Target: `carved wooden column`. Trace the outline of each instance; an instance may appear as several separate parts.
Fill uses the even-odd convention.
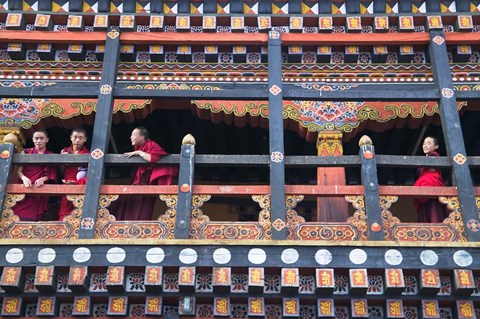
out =
[[[345,222],[348,217],[348,204],[343,197],[317,197],[317,221],[322,222]],[[336,131],[322,131],[318,133],[317,142],[317,152],[318,156],[339,156],[343,155],[342,132]],[[317,185],[346,185],[345,168],[341,167],[319,167],[317,170]]]

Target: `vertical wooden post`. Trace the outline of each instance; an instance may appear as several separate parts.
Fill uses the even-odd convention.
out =
[[[268,64],[269,110],[269,127],[270,159],[270,177],[271,207],[270,207],[272,227],[272,240],[278,240],[286,239],[286,224],[285,181],[284,148],[283,113],[282,71],[281,44],[280,33],[277,31],[270,31],[268,42]]]
[[[343,197],[319,197],[317,200],[317,221],[322,222],[345,222],[348,217],[348,204]],[[336,131],[322,131],[318,133],[317,142],[317,151],[318,156],[339,156],[343,155],[342,136],[342,132]],[[345,168],[341,167],[317,167],[317,185],[346,185]]]
[[[371,140],[368,136],[363,136],[359,142],[360,150],[359,154],[361,159],[362,166],[361,167],[361,178],[364,188],[365,204],[365,208],[368,226],[369,240],[378,240],[376,241],[384,240],[382,215],[381,217],[382,210],[380,206],[380,199],[378,187],[378,183],[377,170],[374,147]]]
[[[91,152],[88,165],[87,182],[81,223],[79,231],[79,238],[93,238],[97,216],[99,201],[100,188],[103,182],[105,173],[105,167],[104,163],[105,155],[108,151],[108,147],[111,125],[114,101],[114,89],[116,82],[119,58],[120,38],[120,32],[115,28],[111,28],[107,34],[102,74],[101,78],[92,139]]]
[[[190,235],[190,229],[192,198],[192,193],[194,174],[195,141],[192,135],[189,134],[183,138],[180,157],[180,163],[178,197],[176,216],[175,233],[175,239],[188,239]]]
[[[0,218],[1,220],[3,206],[5,197],[5,192],[6,186],[9,181],[12,171],[13,166],[12,163],[13,155],[15,152],[15,147],[11,142],[0,144]]]
[[[452,161],[452,167],[454,179],[454,183],[457,189],[462,215],[465,226],[466,236],[469,241],[480,241],[480,233],[477,228],[480,224],[479,215],[475,200],[473,184],[468,164],[467,157],[457,106],[456,99],[453,88],[452,78],[448,58],[445,37],[443,30],[431,30],[429,49],[433,73],[436,84],[441,93],[439,104],[439,111],[442,124],[442,128],[447,150],[447,155]]]

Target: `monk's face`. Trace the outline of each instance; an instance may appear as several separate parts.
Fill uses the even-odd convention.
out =
[[[35,147],[38,151],[43,151],[46,149],[46,145],[49,139],[48,139],[47,135],[43,132],[35,132],[33,135],[32,139]]]
[[[438,145],[436,145],[434,139],[430,137],[425,138],[425,139],[422,147],[425,154],[427,154],[427,155],[437,150],[438,149]]]
[[[78,150],[80,150],[84,145],[84,144],[87,140],[87,138],[83,132],[75,132],[75,131],[71,133],[70,140],[71,140],[73,149]]]
[[[134,129],[132,132],[130,139],[131,139],[132,146],[140,146],[144,144],[145,142],[145,137],[142,135],[141,135],[139,130],[138,129]]]

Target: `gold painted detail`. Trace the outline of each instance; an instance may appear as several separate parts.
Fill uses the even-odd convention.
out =
[[[364,196],[345,196],[345,199],[356,209],[352,217],[349,217],[346,222],[354,225],[357,229],[359,233],[359,240],[368,240],[368,227],[367,218],[365,210],[365,203]]]
[[[318,133],[316,146],[317,148],[317,156],[330,156],[343,155],[343,146],[342,141],[343,133],[339,131],[321,131]]]
[[[393,215],[390,210],[392,204],[398,201],[398,196],[380,196],[380,205],[382,209],[381,215],[383,224],[384,236],[385,240],[393,240],[389,235],[389,231],[392,226],[401,222],[399,218],[393,216]]]
[[[159,84],[142,84],[128,85],[124,88],[129,89],[140,89],[163,90],[221,90],[221,88],[217,86],[207,85],[198,85],[200,84],[191,85],[183,83],[177,84],[179,83],[161,83]]]
[[[95,229],[94,238],[102,238],[101,234],[102,230],[105,226],[111,222],[116,221],[115,216],[111,215],[107,207],[114,201],[119,199],[119,195],[100,195],[99,200],[99,209],[97,213],[97,220],[95,224]]]
[[[445,224],[450,225],[453,229],[457,231],[459,236],[458,241],[461,242],[466,242],[464,220],[463,222],[462,214],[460,211],[460,205],[458,197],[438,197],[441,204],[446,204],[447,208],[451,211],[447,218],[442,222]],[[476,196],[477,207],[480,207],[480,198]]]
[[[0,238],[4,237],[4,232],[7,227],[13,223],[20,221],[20,218],[14,214],[13,208],[17,203],[25,198],[25,194],[6,194],[5,197],[4,204],[2,208],[2,214],[0,222],[0,234],[1,234]]]
[[[178,195],[159,195],[160,200],[166,203],[167,209],[164,214],[160,215],[158,219],[159,222],[163,223],[168,231],[168,233],[165,239],[173,239],[174,235],[176,216],[176,212],[178,200]]]
[[[201,209],[200,209],[206,201],[210,200],[211,196],[212,195],[193,195],[192,197],[192,201],[191,222],[190,229],[198,229],[199,226],[210,221],[210,218],[206,215],[205,215]]]
[[[72,238],[78,238],[79,231],[81,222],[83,206],[84,202],[84,195],[66,195],[67,200],[72,202],[73,206],[75,207],[73,211],[63,219],[63,223],[64,222],[70,225],[74,231],[75,236]]]
[[[271,240],[272,233],[271,230],[272,225],[271,225],[270,202],[270,195],[252,195],[252,197],[253,201],[257,202],[262,210],[259,213],[259,217],[258,221],[260,225],[264,229],[265,235],[265,240]]]

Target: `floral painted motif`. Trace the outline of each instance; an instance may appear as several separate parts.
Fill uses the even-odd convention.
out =
[[[96,317],[106,317],[107,315],[108,305],[106,304],[94,304],[93,307],[93,316]]]
[[[441,277],[440,279],[441,287],[439,293],[438,291],[438,295],[451,295],[452,286],[451,283],[451,279],[448,277]]]
[[[230,291],[233,293],[246,293],[248,292],[247,288],[248,280],[248,276],[245,274],[232,274],[231,285]]]
[[[231,316],[234,318],[246,318],[248,317],[247,306],[246,304],[232,304],[231,309]]]
[[[418,287],[417,278],[414,276],[404,276],[405,286],[405,291],[401,294],[406,295],[414,295],[418,293]]]
[[[30,123],[30,126],[38,121],[40,115],[40,111],[50,99],[19,98],[0,98],[0,114],[2,114],[2,118],[0,121],[0,125],[11,126],[18,126],[25,123]]]
[[[145,290],[145,285],[144,281],[145,277],[144,273],[129,273],[131,274],[127,274],[127,284],[126,291],[133,292],[144,292]]]
[[[278,275],[265,275],[264,286],[264,293],[279,293],[280,291],[280,276]]]
[[[90,292],[105,292],[107,291],[106,284],[106,273],[93,273],[91,277],[91,281],[89,289]]]
[[[315,280],[314,276],[300,276],[300,283],[299,290],[299,294],[314,294],[315,292]]]
[[[348,278],[347,276],[341,275],[335,275],[334,277],[335,283],[334,294],[347,294],[349,293]]]
[[[145,304],[131,304],[129,310],[129,316],[132,317],[145,317]]]
[[[195,290],[198,292],[212,292],[213,290],[213,278],[212,274],[204,273],[200,274],[196,274],[196,281]]]
[[[178,273],[168,273],[164,274],[163,282],[164,284],[163,291],[166,292],[177,292],[179,291],[178,280]]]
[[[310,306],[300,306],[300,317],[304,319],[316,318],[316,310],[314,305]]]
[[[405,319],[418,319],[419,317],[419,315],[417,307],[407,306],[405,307],[404,308],[404,313]]]
[[[268,319],[279,319],[283,318],[282,313],[282,309],[280,305],[275,305],[269,304],[271,305],[266,305],[265,310],[266,308],[265,314],[265,318]]]
[[[349,311],[348,307],[335,307],[334,310],[335,315],[335,319],[349,319]]]
[[[61,303],[59,309],[59,317],[72,317],[73,308],[73,304],[71,303]]]
[[[35,274],[31,273],[27,273],[25,277],[25,281],[24,292],[28,293],[37,292],[39,292],[38,291],[34,285],[35,278]]]
[[[212,305],[208,304],[198,304],[196,310],[196,316],[200,318],[212,318],[214,314],[213,307]]]
[[[380,294],[380,295],[383,294],[384,290],[383,277],[381,276],[368,276],[368,287],[367,294],[375,295]]]
[[[71,292],[71,291],[68,287],[68,274],[66,273],[62,273],[58,275],[57,282],[57,292]]]

